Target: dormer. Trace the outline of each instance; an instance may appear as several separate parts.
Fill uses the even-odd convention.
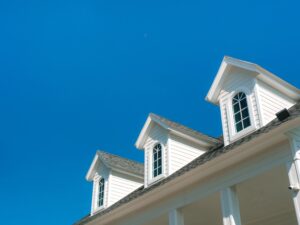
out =
[[[144,186],[147,187],[168,176],[181,168],[208,150],[215,146],[220,144],[220,140],[208,136],[162,117],[151,113],[148,117],[144,126],[135,144],[137,148],[144,151]]]
[[[130,193],[143,185],[143,179],[144,171],[143,164],[130,160],[114,155],[101,151],[97,151],[92,163],[86,176],[87,181],[93,182],[91,215],[108,207],[121,199]]]
[[[300,91],[295,87],[288,83],[256,64],[229,57],[224,57],[218,72],[206,97],[206,100],[214,104],[219,105],[221,114],[224,144],[227,145],[248,134],[260,128],[268,123],[276,117],[276,113],[285,108],[289,108],[297,102],[300,98]]]

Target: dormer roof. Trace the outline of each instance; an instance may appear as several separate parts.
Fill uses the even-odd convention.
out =
[[[117,170],[124,173],[128,173],[136,176],[143,177],[144,173],[144,165],[141,163],[131,160],[115,155],[102,151],[98,150],[89,169],[87,175],[86,173],[86,178],[88,181],[92,181],[95,173],[98,167],[99,163],[103,163],[106,167],[110,169]]]
[[[295,87],[262,67],[256,64],[249,62],[226,56],[225,55],[222,62],[217,74],[209,91],[206,97],[206,100],[214,104],[218,105],[219,103],[218,98],[223,85],[227,78],[229,74],[228,72],[230,68],[235,67],[243,69],[252,72],[251,74],[258,79],[264,82],[285,95],[298,102],[300,98],[300,90]]]
[[[151,129],[155,123],[162,127],[163,128],[179,136],[193,141],[197,143],[206,147],[212,147],[221,143],[219,139],[212,137],[209,136],[192,129],[180,124],[153,113],[150,113],[142,130],[135,144],[135,145],[138,149],[142,150],[147,137]]]

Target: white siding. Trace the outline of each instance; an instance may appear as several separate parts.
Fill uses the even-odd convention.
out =
[[[276,116],[275,114],[281,110],[285,108],[289,108],[296,103],[291,99],[286,96],[285,96],[276,90],[264,83],[260,81],[257,82],[258,86],[258,97],[260,102],[260,106],[262,117],[263,125],[265,125],[275,118]]]
[[[230,74],[224,84],[219,96],[221,116],[222,120],[222,123],[224,142],[226,146],[230,143],[232,130],[234,129],[233,124],[233,118],[230,118],[229,107],[231,107],[231,98],[233,93],[240,90],[241,91],[248,90],[248,103],[252,110],[252,121],[251,121],[256,128],[261,126],[260,121],[256,98],[254,90],[255,84],[255,79],[250,72],[242,69],[235,68],[229,71]]]
[[[170,166],[169,170],[171,174],[175,172],[202,154],[207,150],[202,147],[198,146],[191,142],[179,137],[174,135],[170,135],[169,138],[168,148],[170,156]]]
[[[155,124],[150,131],[144,147],[145,155],[145,162],[144,160],[145,166],[144,164],[145,172],[144,180],[146,188],[151,180],[152,175],[151,166],[151,159],[152,149],[154,145],[154,144],[158,142],[162,144],[163,148],[163,173],[166,177],[169,173],[168,168],[168,146],[167,148],[168,135],[167,131],[163,128],[156,124]]]
[[[126,196],[138,188],[143,185],[143,183],[142,179],[136,178],[132,176],[118,172],[114,171],[111,171],[109,178],[109,188],[108,203],[107,207],[113,204]]]

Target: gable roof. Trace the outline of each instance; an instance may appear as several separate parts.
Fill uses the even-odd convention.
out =
[[[142,130],[135,144],[135,145],[138,149],[142,149],[150,130],[151,130],[151,126],[153,123],[157,123],[159,125],[163,128],[176,134],[184,138],[189,139],[190,139],[195,142],[207,147],[212,147],[216,145],[216,144],[220,144],[220,140],[217,138],[211,137],[202,133],[175,122],[153,113],[150,113]]]
[[[95,219],[107,214],[123,205],[128,203],[141,196],[165,184],[204,164],[228,152],[232,151],[236,149],[243,144],[248,142],[260,136],[265,133],[267,133],[289,121],[293,120],[296,118],[300,117],[300,102],[299,102],[293,106],[288,110],[291,115],[282,121],[280,121],[276,118],[269,123],[265,126],[253,132],[226,146],[220,145],[212,149],[201,155],[188,164],[169,176],[162,180],[146,188],[143,186],[134,191],[111,206],[104,210],[92,216],[88,215],[83,218],[79,221],[73,225],[83,225]]]
[[[253,76],[262,81],[266,83],[280,92],[286,95],[296,101],[300,100],[300,90],[294,86],[283,80],[277,76],[258,65],[250,62],[244,61],[230,57],[226,56],[223,59],[223,60],[216,76],[206,97],[206,100],[214,104],[218,104],[218,97],[221,90],[222,86],[226,79],[228,75],[227,71],[232,67],[241,68],[253,72]]]
[[[137,175],[141,177],[143,177],[144,173],[144,165],[141,163],[131,160],[115,155],[102,151],[98,150],[90,167],[86,176],[86,180],[90,181],[92,180],[98,164],[100,160],[106,167],[113,169],[118,170],[122,172],[127,172],[131,174]]]

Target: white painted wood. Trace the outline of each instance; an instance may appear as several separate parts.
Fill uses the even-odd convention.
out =
[[[287,169],[290,183],[291,193],[293,200],[295,210],[296,218],[297,216],[298,225],[300,225],[300,191],[299,193],[300,185],[300,129],[298,128],[293,130],[288,133],[287,134],[289,138],[291,151],[291,161],[287,162]]]
[[[276,117],[276,113],[285,108],[289,108],[296,103],[293,99],[283,94],[263,81],[258,79],[255,73],[244,69],[232,67],[226,71],[227,74],[226,79],[222,85],[220,93],[218,98],[221,114],[224,142],[225,146],[242,137],[267,124]],[[246,92],[251,122],[251,127],[239,132],[235,132],[232,104],[232,97],[239,91]]]
[[[92,207],[91,214],[94,214],[95,212],[107,207],[109,191],[108,184],[109,175],[110,171],[106,166],[100,163],[97,166],[95,176],[94,174],[93,185],[92,203]],[[99,186],[99,180],[103,177],[105,182],[104,187],[104,202],[102,207],[98,207]]]
[[[224,83],[221,91],[219,97],[219,103],[220,107],[222,124],[223,132],[224,144],[227,145],[239,138],[243,136],[248,134],[256,129],[260,127],[260,122],[257,104],[257,100],[255,96],[255,90],[254,92],[255,82],[255,78],[251,72],[238,68],[232,68],[231,70],[227,71],[229,74],[226,81]],[[232,106],[232,97],[240,91],[244,92],[247,96],[247,100],[251,122],[251,126],[242,132],[236,133],[234,122]]]
[[[175,135],[170,134],[168,142],[170,158],[169,168],[170,174],[174,173],[175,172],[199,156],[207,151],[208,150],[191,142]]]
[[[234,185],[233,187],[229,187],[222,190],[221,191],[221,202],[223,217],[223,225],[241,225],[240,211],[239,206],[239,202],[237,194]]]
[[[168,143],[167,145],[168,137],[168,132],[163,128],[156,124],[154,124],[151,130],[145,143],[144,149],[145,159],[144,166],[145,170],[144,183],[145,187],[146,187],[153,182],[152,171],[152,154],[153,148],[156,143],[160,143],[161,144],[163,148],[162,157],[163,161],[162,166],[162,177],[169,175],[169,171],[168,162],[169,162],[167,154],[168,148]]]
[[[184,225],[184,216],[181,210],[179,209],[172,209],[169,213],[169,225]]]
[[[112,170],[106,167],[103,163],[99,163],[97,166],[93,181],[92,203],[91,210],[91,214],[106,208],[113,204],[141,186],[143,185],[143,179],[127,173],[123,173]],[[103,177],[105,182],[104,187],[104,203],[102,207],[98,207],[99,187],[99,180]]]
[[[288,97],[282,94],[278,91],[266,84],[261,81],[257,81],[257,92],[259,96],[258,97],[260,101],[260,106],[262,118],[262,125],[266,125],[268,123],[276,117],[276,113],[285,108],[289,108],[296,103],[296,102],[291,99]]]
[[[298,173],[294,162],[291,161],[287,163],[287,168],[290,185],[290,187],[299,187],[299,184]],[[296,218],[297,216],[298,225],[300,224],[300,195],[299,191],[295,190],[291,190],[291,193],[293,200],[295,210]]]
[[[107,206],[110,206],[141,186],[142,186],[143,182],[142,179],[139,179],[134,177],[127,174],[123,174],[119,172],[113,171],[111,171],[110,174],[108,183],[109,185],[109,191],[108,202]]]

